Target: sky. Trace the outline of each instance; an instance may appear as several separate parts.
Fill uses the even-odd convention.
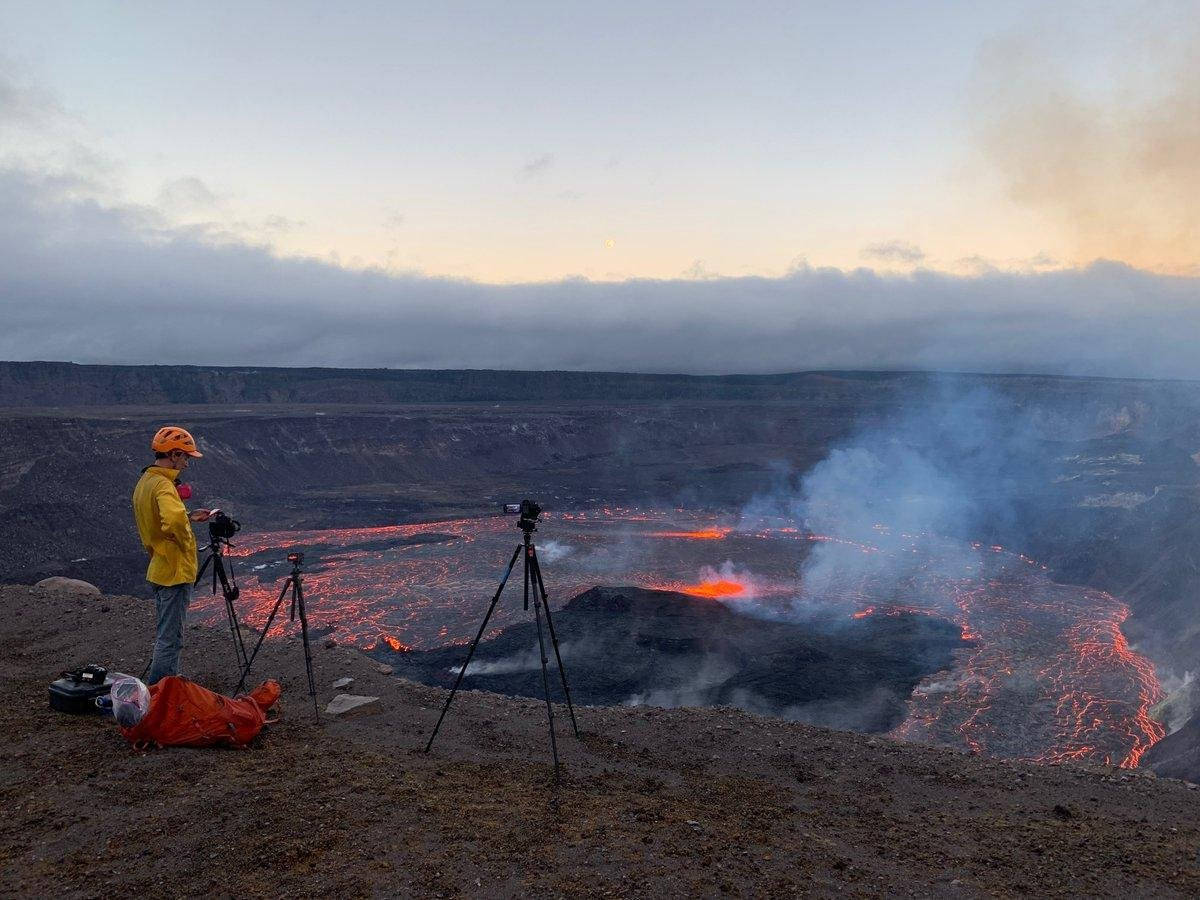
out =
[[[120,362],[634,369],[701,372],[903,367],[1200,377],[1200,124],[1200,21],[1193,2],[491,3],[0,3],[0,315],[0,358]],[[217,343],[195,339],[217,317],[228,335]]]

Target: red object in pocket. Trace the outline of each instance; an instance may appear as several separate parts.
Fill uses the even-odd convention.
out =
[[[186,501],[190,499],[192,495],[192,491],[189,485],[184,483],[177,483],[177,491],[181,499]]]

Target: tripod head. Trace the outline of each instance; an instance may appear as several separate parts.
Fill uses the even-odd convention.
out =
[[[286,555],[287,560],[293,564],[293,575],[301,573],[304,560],[304,556],[303,552],[292,552]]]
[[[223,556],[227,550],[233,546],[227,538],[210,537],[210,543],[202,548],[200,552],[209,552],[217,556]]]

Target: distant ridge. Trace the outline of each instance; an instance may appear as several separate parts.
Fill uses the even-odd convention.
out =
[[[352,404],[495,402],[623,402],[789,400],[836,402],[846,389],[861,397],[864,382],[874,382],[882,395],[918,388],[938,379],[952,378],[1009,385],[1019,380],[1127,384],[1140,382],[1117,379],[1065,379],[1057,376],[1017,375],[951,375],[921,372],[823,371],[744,375],[702,375],[559,371],[369,369],[136,365],[83,365],[66,362],[0,362],[0,407],[118,405],[285,403]]]

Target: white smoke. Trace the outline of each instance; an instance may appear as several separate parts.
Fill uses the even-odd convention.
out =
[[[562,559],[574,552],[574,547],[556,540],[550,540],[537,544],[537,552],[540,560],[552,563]]]

